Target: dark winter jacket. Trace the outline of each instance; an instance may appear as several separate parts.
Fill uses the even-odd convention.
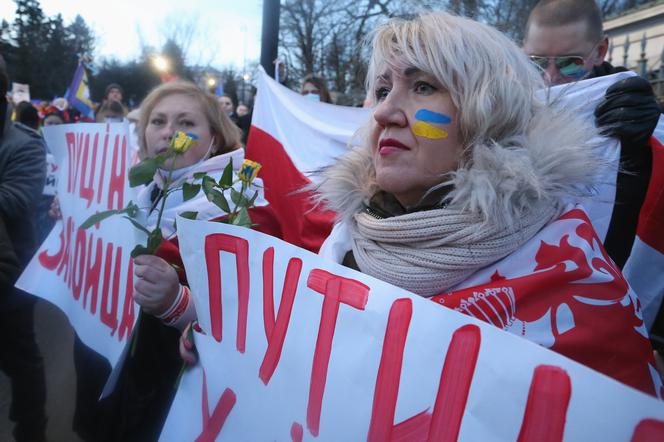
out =
[[[46,175],[45,148],[42,140],[36,132],[5,120],[5,126],[0,139],[0,215],[4,220],[6,228],[22,267],[29,261],[37,246],[34,227],[34,216],[36,204],[41,197]]]

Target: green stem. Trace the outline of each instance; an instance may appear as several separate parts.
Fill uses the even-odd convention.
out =
[[[162,216],[165,206],[166,199],[168,195],[168,190],[171,181],[173,169],[174,164],[171,164],[167,178],[164,183],[164,187],[161,192],[163,193],[159,211],[156,225],[155,230],[160,228],[160,224],[161,222]],[[175,159],[175,154],[171,158]]]

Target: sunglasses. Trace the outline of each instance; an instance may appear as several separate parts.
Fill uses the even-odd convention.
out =
[[[547,69],[551,60],[553,62],[561,74],[568,77],[579,78],[584,76],[588,72],[585,68],[585,59],[580,56],[559,56],[555,57],[533,56],[535,55],[529,57],[534,64],[543,71]]]

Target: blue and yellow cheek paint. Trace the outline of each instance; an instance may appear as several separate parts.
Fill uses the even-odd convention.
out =
[[[415,116],[416,122],[412,125],[411,129],[414,135],[430,139],[443,139],[448,137],[448,132],[433,125],[434,124],[449,124],[452,122],[452,118],[447,115],[426,109],[421,109],[416,112]]]

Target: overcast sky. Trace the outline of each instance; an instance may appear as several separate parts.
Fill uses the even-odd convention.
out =
[[[95,55],[99,57],[116,57],[123,61],[134,58],[140,54],[141,40],[147,45],[159,49],[164,43],[167,30],[177,21],[196,24],[196,34],[187,58],[189,64],[210,64],[215,67],[233,65],[241,70],[244,63],[246,46],[246,62],[257,61],[260,56],[260,38],[262,14],[262,0],[256,0],[104,0],[41,0],[40,4],[46,16],[62,14],[65,24],[69,24],[77,14],[81,15],[97,36]],[[0,17],[10,22],[14,22],[15,2],[8,0],[1,0],[0,5]]]

